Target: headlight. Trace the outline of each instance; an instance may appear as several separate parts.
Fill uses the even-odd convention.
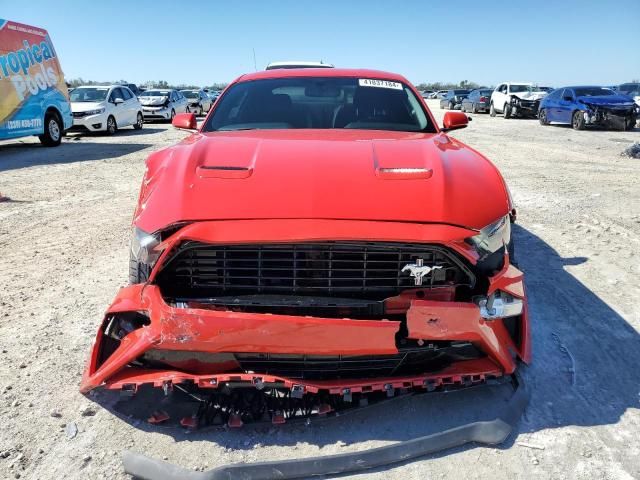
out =
[[[480,255],[480,260],[484,259],[486,256],[505,248],[510,242],[511,230],[511,224],[510,215],[508,214],[480,230],[479,234],[468,239],[473,244]]]
[[[92,110],[88,111],[85,111],[86,115],[95,115],[100,114],[105,112],[105,108],[101,108],[99,109]]]
[[[155,249],[160,243],[160,238],[156,235],[149,234],[138,228],[134,227],[133,229],[131,243],[131,258],[137,262],[152,267],[158,259],[161,253],[161,251]]]
[[[520,99],[517,97],[512,97],[511,99],[511,103],[518,105],[520,103]]]

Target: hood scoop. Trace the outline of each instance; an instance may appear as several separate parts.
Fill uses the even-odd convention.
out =
[[[409,142],[403,145],[393,141],[385,142],[379,141],[372,144],[373,152],[373,160],[376,177],[383,179],[400,180],[430,179],[433,174],[433,170],[428,167],[421,142]]]
[[[204,144],[200,150],[201,157],[196,168],[196,173],[199,178],[233,179],[245,179],[251,176],[254,171],[257,156],[259,153],[259,142],[241,142],[236,139],[207,139],[207,144],[215,143],[228,147],[229,151],[222,155],[211,154],[210,151]]]

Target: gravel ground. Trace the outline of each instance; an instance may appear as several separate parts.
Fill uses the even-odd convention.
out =
[[[307,426],[257,427],[235,431],[215,430],[190,434],[124,419],[77,392],[87,354],[104,310],[127,277],[129,226],[147,154],[186,135],[165,125],[151,124],[139,133],[127,128],[113,137],[69,136],[60,148],[42,149],[34,139],[0,143],[0,193],[10,199],[0,205],[0,478],[123,478],[120,454],[125,447],[190,468],[208,468],[233,462],[299,457],[348,451],[386,444],[470,420],[484,401],[488,411],[495,402],[492,389],[416,397]],[[640,137],[640,132],[578,131],[559,126],[541,127],[536,120],[503,119],[477,114],[467,129],[451,133],[491,158],[504,174],[518,207],[517,258],[526,275],[532,317],[534,362],[524,373],[533,398],[514,435],[500,448],[469,446],[386,469],[349,477],[378,479],[459,478],[523,479],[532,478],[617,479],[640,478],[640,341],[640,286],[640,161],[619,154]],[[433,100],[430,104],[439,119],[442,112]]]

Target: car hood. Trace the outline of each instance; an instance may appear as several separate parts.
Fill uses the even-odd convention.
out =
[[[71,102],[71,108],[72,112],[83,112],[87,111],[94,110],[105,107],[105,102]]]
[[[607,95],[603,96],[578,96],[577,100],[583,103],[596,106],[609,106],[626,107],[630,107],[634,105],[634,101],[630,97],[622,95]]]
[[[264,130],[193,134],[180,143],[157,152],[149,157],[134,223],[144,231],[155,232],[180,221],[243,219],[340,219],[440,223],[480,229],[506,214],[509,209],[508,195],[502,178],[494,165],[477,152],[445,134],[435,134],[350,130]]]
[[[524,92],[512,93],[511,95],[519,98],[525,100],[537,100],[541,99],[547,95],[547,92],[541,91],[535,91],[533,92]]]
[[[141,96],[140,95],[139,100],[142,105],[151,106],[158,106],[162,105],[167,101],[168,97],[166,96],[150,96],[144,97],[146,96]]]

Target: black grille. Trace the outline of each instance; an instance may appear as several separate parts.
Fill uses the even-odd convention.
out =
[[[85,112],[73,112],[72,114],[74,118],[82,118],[86,116],[88,114]]]
[[[373,299],[383,299],[409,288],[416,288],[415,281],[408,271],[402,272],[403,267],[422,259],[424,266],[439,266],[423,278],[422,289],[475,284],[473,274],[456,255],[442,246],[392,243],[327,242],[323,243],[225,245],[215,245],[196,242],[184,242],[159,274],[157,281],[166,297],[203,298],[225,295],[257,295],[262,294],[305,295]]]
[[[440,344],[421,347],[403,348],[397,354],[369,356],[328,356],[281,354],[235,353],[235,356],[242,370],[265,374],[279,375],[291,378],[318,379],[383,377],[392,377],[398,375],[417,374],[438,371],[456,361],[483,357],[482,353],[471,344],[466,342],[450,343],[441,341]]]

